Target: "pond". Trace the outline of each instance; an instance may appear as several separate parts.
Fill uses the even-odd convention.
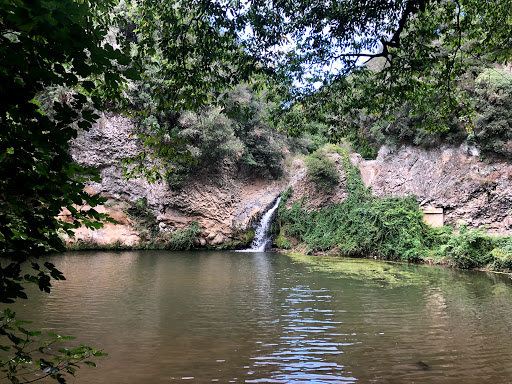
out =
[[[63,271],[68,280],[56,283],[50,295],[30,291],[31,300],[16,306],[18,317],[34,320],[34,327],[76,336],[77,342],[104,349],[110,355],[96,360],[98,368],[81,368],[72,383],[232,383],[509,383],[512,376],[512,281],[508,276],[436,267],[367,260],[318,257],[272,253],[132,251],[126,252],[77,252],[53,256],[48,258]]]

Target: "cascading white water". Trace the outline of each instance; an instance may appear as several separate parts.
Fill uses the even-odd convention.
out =
[[[254,239],[252,243],[250,248],[240,251],[242,252],[264,252],[270,242],[271,238],[268,234],[268,232],[274,212],[277,210],[280,200],[280,196],[276,201],[273,207],[264,214],[256,230]]]

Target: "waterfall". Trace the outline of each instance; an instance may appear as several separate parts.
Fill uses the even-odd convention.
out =
[[[240,251],[242,252],[264,252],[268,246],[271,239],[272,238],[268,235],[268,231],[274,214],[278,207],[280,200],[279,196],[273,207],[266,212],[263,216],[256,230],[254,239],[252,243],[250,248]]]

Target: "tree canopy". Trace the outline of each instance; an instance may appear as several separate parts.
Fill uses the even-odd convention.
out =
[[[362,110],[369,114],[375,114],[388,119],[407,102],[411,105],[410,114],[423,114],[425,118],[422,124],[433,130],[443,129],[449,116],[455,115],[463,125],[471,118],[472,106],[467,94],[457,86],[464,80],[467,68],[475,59],[502,64],[509,62],[512,55],[512,27],[511,0],[457,0],[451,1],[423,0],[391,1],[375,0],[362,2],[355,0],[332,2],[318,1],[252,1],[240,14],[240,22],[245,26],[250,25],[251,35],[243,41],[255,52],[268,52],[281,73],[292,79],[294,86],[286,99],[286,106],[282,112],[287,114],[285,121],[293,127],[299,128],[304,119],[321,117],[329,121],[332,137],[337,138],[355,133],[350,119]]]
[[[99,196],[87,193],[84,188],[87,181],[98,180],[98,173],[73,163],[68,150],[68,142],[76,137],[78,129],[88,129],[99,117],[96,112],[105,108],[111,102],[121,99],[126,78],[137,78],[137,72],[130,67],[131,61],[125,50],[105,41],[108,29],[113,22],[111,11],[116,3],[112,0],[76,1],[70,0],[37,1],[1,0],[0,6],[0,138],[0,303],[10,303],[27,297],[24,288],[24,283],[36,283],[42,291],[50,292],[51,279],[61,280],[65,277],[51,262],[39,263],[37,259],[42,254],[64,250],[61,233],[72,234],[73,229],[83,225],[97,229],[107,217],[93,208],[105,200]],[[16,320],[12,312],[5,310],[0,318],[1,350],[12,352],[12,358],[1,361],[0,367],[6,378],[15,383],[23,381],[24,367],[31,364],[28,345],[41,333],[27,331],[24,324]],[[50,376],[62,383],[62,371],[73,373],[76,367],[75,362],[99,353],[88,347],[68,351],[51,361],[39,360],[38,367],[44,372],[39,378]]]
[[[110,13],[115,1],[68,1],[56,2],[38,1],[33,2],[3,1],[0,10],[0,62],[0,94],[3,101],[0,105],[0,166],[2,177],[0,184],[0,252],[3,258],[0,270],[0,301],[6,302],[25,297],[20,282],[20,262],[48,252],[63,249],[59,231],[70,232],[82,223],[96,228],[96,221],[105,217],[92,209],[80,209],[86,205],[94,207],[103,200],[84,191],[85,181],[97,179],[97,174],[73,163],[68,152],[68,141],[76,137],[78,129],[87,129],[100,117],[94,112],[105,108],[107,100],[120,99],[125,77],[131,77],[135,74],[128,66],[130,60],[123,51],[104,41],[110,22]],[[50,279],[35,262],[35,275],[27,274],[24,279],[37,282],[42,290],[49,290]],[[59,86],[66,87],[66,92],[50,102],[50,108],[44,112],[39,101],[49,92]],[[61,274],[51,266],[47,266],[52,277],[59,278]],[[70,220],[64,220],[60,215],[65,208],[69,212]],[[10,264],[5,264],[5,258],[13,260]]]

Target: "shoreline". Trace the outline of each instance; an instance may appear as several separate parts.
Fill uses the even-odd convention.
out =
[[[316,252],[308,254],[298,249],[289,249],[273,248],[269,251],[284,254],[297,254],[318,257],[343,258],[361,259],[411,264],[435,266],[441,266],[447,268],[452,268],[462,270],[472,270],[484,272],[490,272],[496,274],[502,274],[512,278],[512,269],[504,270],[494,270],[490,268],[482,267],[466,268],[462,268],[446,260],[438,259],[440,260],[428,259],[412,261],[410,260],[391,259],[375,256],[366,256],[344,255],[331,251],[323,252]],[[118,242],[114,243],[100,245],[91,243],[86,244],[82,243],[79,247],[70,246],[66,246],[66,252],[123,251],[166,250],[170,252],[179,251],[199,252],[206,251],[236,251],[238,248],[223,248],[221,244],[219,247],[195,247],[190,249],[176,250],[165,249],[165,244],[150,244],[124,245]]]

